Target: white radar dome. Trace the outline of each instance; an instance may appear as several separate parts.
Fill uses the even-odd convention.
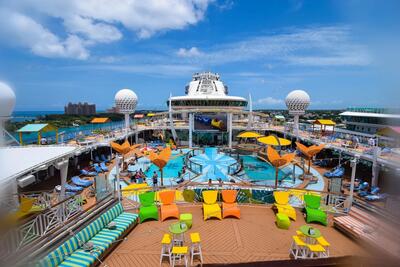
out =
[[[135,110],[137,105],[138,99],[137,95],[131,90],[129,89],[123,89],[119,91],[118,91],[115,96],[115,104],[120,113],[127,114],[133,113]]]
[[[11,88],[10,86],[5,83],[0,81],[0,119],[2,118],[6,118],[10,117],[14,108],[16,100],[16,97],[14,92]]]
[[[289,113],[294,114],[301,114],[305,112],[305,111],[308,107],[310,103],[310,97],[305,91],[301,90],[294,90],[288,94],[285,100],[286,105],[289,111]]]

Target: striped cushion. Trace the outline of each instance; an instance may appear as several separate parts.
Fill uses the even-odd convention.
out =
[[[118,204],[114,206],[101,216],[101,217],[103,221],[104,225],[108,225],[108,223],[109,223],[123,212],[123,208],[121,203],[118,203]]]
[[[101,230],[104,226],[103,220],[100,218],[97,219],[82,230],[76,235],[77,238],[80,243],[83,244],[87,242]]]
[[[62,264],[59,265],[62,267],[71,267],[86,266],[88,267],[94,263],[101,254],[101,252],[93,250],[94,251],[88,252],[87,252],[82,249],[78,249],[78,250],[74,252],[71,256],[67,257]]]
[[[79,244],[77,239],[75,238],[77,237],[72,237],[50,253],[43,259],[37,264],[37,266],[46,267],[54,267],[59,265],[66,258],[79,248]]]

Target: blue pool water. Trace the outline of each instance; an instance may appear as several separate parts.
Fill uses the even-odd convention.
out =
[[[248,180],[258,182],[256,181],[261,181],[268,180],[275,181],[275,168],[271,165],[268,163],[261,160],[256,157],[252,156],[244,155],[240,157],[243,161],[243,167],[248,179]],[[285,177],[286,175],[283,171],[279,170],[278,174],[279,180]]]
[[[167,178],[177,178],[178,176],[178,172],[182,172],[182,168],[184,165],[184,155],[183,155],[176,154],[171,156],[171,159],[163,169],[163,175],[164,179]],[[152,178],[151,177],[153,176],[153,172],[156,171],[158,175],[158,177],[162,177],[158,167],[152,163],[145,173],[146,177]]]

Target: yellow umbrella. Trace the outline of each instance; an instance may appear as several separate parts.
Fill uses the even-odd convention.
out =
[[[291,144],[291,141],[287,139],[283,138],[279,138],[273,135],[269,135],[269,136],[258,138],[257,141],[264,144],[274,146],[287,146]]]
[[[247,131],[248,132],[243,132],[236,136],[239,138],[259,138],[263,136],[264,135],[261,135],[255,132]]]
[[[148,113],[147,115],[148,117],[152,117],[156,115],[153,113]]]

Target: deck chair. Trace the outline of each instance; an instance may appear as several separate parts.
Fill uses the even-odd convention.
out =
[[[158,220],[158,210],[156,205],[155,204],[155,192],[147,192],[139,195],[140,204],[139,213],[140,223],[143,223],[145,220],[152,219]]]
[[[273,193],[275,201],[273,208],[277,209],[277,212],[280,213],[285,214],[291,219],[295,221],[296,219],[296,212],[294,208],[288,203],[289,201],[289,192],[281,191],[276,191]]]
[[[314,222],[319,222],[324,225],[327,226],[328,222],[327,219],[327,215],[325,211],[320,210],[320,207],[321,197],[316,195],[312,195],[306,194],[308,195],[304,195],[305,206],[306,220],[307,223]]]
[[[73,184],[75,184],[77,186],[81,187],[85,187],[85,188],[90,186],[93,185],[93,181],[88,180],[84,180],[80,178],[77,176],[73,176],[71,179]]]
[[[203,200],[204,200],[203,206],[203,210],[204,220],[206,220],[213,217],[217,218],[221,220],[222,219],[221,214],[221,209],[218,203],[217,202],[218,191],[214,190],[209,190],[205,191],[202,191]]]
[[[165,191],[159,192],[159,196],[161,204],[160,211],[161,217],[161,221],[163,221],[166,219],[171,217],[179,219],[179,210],[176,204],[174,203],[175,199],[175,191],[170,190],[172,191]]]
[[[228,216],[232,216],[237,218],[240,219],[240,210],[236,202],[237,192],[236,190],[222,190],[222,197],[223,201],[222,206],[222,217],[224,218]]]

